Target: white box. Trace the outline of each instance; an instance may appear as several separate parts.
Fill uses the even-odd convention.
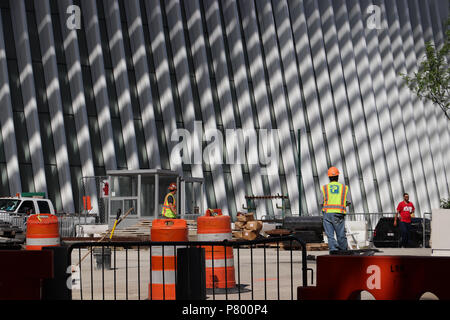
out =
[[[431,238],[432,256],[450,256],[450,238],[449,234],[450,228],[450,209],[432,209],[431,232]]]
[[[366,247],[369,245],[367,227],[367,222],[363,221],[350,221],[346,220],[345,223],[347,235],[347,238],[350,249],[356,249],[357,245],[360,248]],[[355,242],[356,239],[356,244]]]

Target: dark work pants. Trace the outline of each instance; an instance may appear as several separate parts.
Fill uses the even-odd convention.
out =
[[[400,221],[399,225],[401,237],[400,247],[406,247],[409,245],[410,231],[411,223],[408,223]]]

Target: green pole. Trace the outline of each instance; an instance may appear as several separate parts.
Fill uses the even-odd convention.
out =
[[[302,179],[301,172],[301,152],[300,135],[301,129],[298,129],[298,138],[297,136],[298,144],[298,179],[299,197],[299,216],[303,215],[302,214],[302,204],[301,200],[302,194],[302,186],[301,177]]]

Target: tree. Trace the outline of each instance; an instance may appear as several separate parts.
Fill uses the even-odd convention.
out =
[[[431,42],[425,43],[425,57],[418,67],[418,71],[411,76],[402,74],[402,76],[410,90],[416,94],[421,100],[425,99],[429,100],[440,107],[449,121],[450,119],[450,72],[449,68],[450,52],[450,18],[446,22],[444,43],[441,49],[437,50]]]

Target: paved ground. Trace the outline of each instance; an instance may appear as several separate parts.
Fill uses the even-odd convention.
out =
[[[272,248],[258,248],[256,249],[244,249],[234,250],[234,260],[236,287],[225,293],[223,289],[207,290],[207,300],[214,300],[287,300],[296,299],[296,288],[302,284],[301,261],[301,251],[290,251]],[[148,299],[148,292],[150,280],[150,272],[149,268],[150,254],[149,250],[142,249],[138,251],[134,249],[116,251],[114,264],[114,253],[111,258],[112,270],[97,269],[95,258],[89,255],[81,262],[81,278],[82,290],[73,289],[73,299],[118,299],[143,300]],[[416,248],[412,249],[388,248],[380,248],[376,255],[400,255],[431,256],[431,249]],[[308,272],[308,286],[315,285],[316,267],[315,261],[308,260],[308,268],[312,269],[313,273]],[[72,260],[75,264],[88,251],[75,249],[72,254]],[[328,251],[308,251],[308,255],[315,257],[328,254]],[[361,299],[368,300],[374,299],[369,293],[363,291]],[[421,299],[437,299],[432,294],[425,294]]]

